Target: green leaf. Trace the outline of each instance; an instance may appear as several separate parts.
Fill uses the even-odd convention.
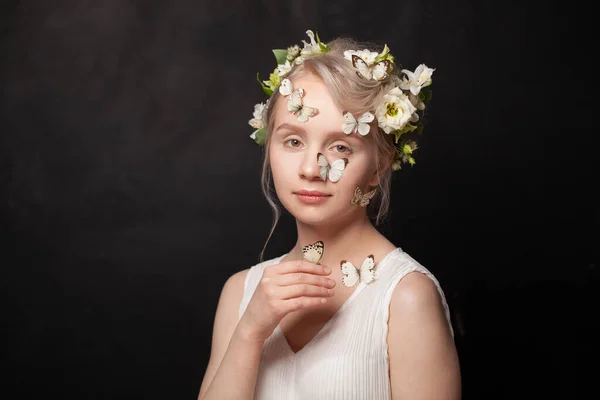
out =
[[[271,96],[273,91],[267,86],[265,84],[259,77],[259,73],[257,73],[256,78],[257,76],[257,80],[261,86],[264,92],[267,96]]]
[[[426,105],[431,101],[432,97],[432,90],[430,89],[422,89],[419,93],[419,97],[422,102]]]
[[[400,130],[396,130],[392,132],[395,136],[395,141],[396,145],[398,143],[401,136],[403,135],[404,131]]]
[[[287,57],[288,52],[287,49],[276,49],[272,50],[275,56],[278,65],[285,64]]]
[[[388,60],[393,63],[394,62],[394,58],[389,52],[389,48],[386,43],[386,45],[384,45],[384,48],[380,54],[374,59],[374,63],[376,63],[383,60]]]
[[[320,51],[320,53],[326,53],[330,51],[331,49],[331,47],[325,43],[321,42],[321,41],[317,32],[315,32],[315,38],[319,47]]]
[[[255,137],[255,141],[258,145],[263,146],[265,142],[266,136],[266,129],[264,128],[260,128],[256,133]]]
[[[414,133],[419,134],[417,135],[421,135],[423,132],[423,124],[419,122],[414,131]]]

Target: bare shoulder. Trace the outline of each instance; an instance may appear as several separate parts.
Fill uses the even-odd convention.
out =
[[[201,386],[198,398],[201,398],[210,384],[225,354],[230,340],[237,325],[239,307],[243,296],[245,281],[249,268],[235,273],[228,278],[222,288],[215,315],[213,329],[211,348],[209,360]]]
[[[437,287],[432,279],[420,272],[415,271],[408,274],[400,280],[393,292],[390,305],[392,314],[408,314],[425,312],[430,311],[444,311],[442,300]]]
[[[217,317],[224,317],[237,324],[237,313],[243,297],[245,283],[249,268],[235,273],[227,279],[222,288],[217,308]]]
[[[388,337],[391,382],[393,398],[457,400],[461,398],[461,380],[458,356],[446,315],[442,297],[434,281],[423,273],[416,271],[405,275],[394,289],[390,303],[390,309]]]
[[[249,269],[245,269],[235,273],[228,278],[223,286],[222,295],[231,295],[235,296],[237,294],[241,298],[243,294],[243,290],[244,288],[245,282]]]

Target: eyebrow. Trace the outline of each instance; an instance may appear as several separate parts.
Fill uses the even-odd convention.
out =
[[[324,134],[328,137],[338,137],[353,142],[361,142],[359,138],[354,136],[356,134],[352,132],[349,136],[340,130],[338,131],[329,131]],[[274,131],[278,131],[281,129],[287,129],[301,133],[306,133],[306,130],[302,127],[297,125],[293,125],[288,123],[281,123]]]
[[[286,128],[294,131],[305,132],[304,128],[300,127],[301,126],[294,125],[287,123],[281,123],[275,130],[275,131],[279,131],[281,129]]]

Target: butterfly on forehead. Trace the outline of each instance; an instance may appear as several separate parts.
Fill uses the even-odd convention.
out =
[[[348,158],[343,158],[337,159],[330,163],[327,159],[322,153],[318,153],[317,158],[317,162],[320,168],[320,175],[322,180],[325,181],[329,178],[331,182],[338,182],[341,177],[343,171],[348,162]]]
[[[357,69],[356,73],[361,77],[370,80],[372,79],[380,81],[388,77],[392,70],[393,66],[392,62],[386,59],[375,63],[370,65],[363,59],[357,55],[352,55],[352,62],[353,66]]]
[[[371,282],[375,279],[375,273],[372,269],[375,267],[374,256],[371,254],[366,258],[358,268],[348,261],[342,260],[340,264],[342,273],[344,275],[342,278],[342,283],[347,287],[352,287],[358,282],[367,284]]]
[[[303,104],[303,98],[305,93],[304,89],[300,88],[294,89],[291,81],[287,77],[280,83],[279,92],[285,96],[289,96],[287,103],[287,109],[297,117],[298,121],[303,123],[308,121],[310,117],[316,116],[319,112],[317,108],[307,106]]]
[[[344,122],[342,126],[342,130],[347,136],[353,132],[358,132],[361,136],[365,136],[369,133],[371,128],[369,124],[376,118],[371,112],[366,112],[356,119],[351,112],[346,112],[343,114]]]
[[[323,241],[317,241],[317,242],[307,245],[302,248],[303,258],[311,263],[318,264],[323,255],[324,249],[324,245]]]

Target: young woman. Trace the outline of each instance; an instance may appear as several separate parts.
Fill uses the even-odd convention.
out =
[[[337,39],[326,44],[307,31],[311,43],[274,51],[279,65],[267,81],[261,82],[269,100],[255,106],[255,116],[249,123],[257,130],[250,136],[265,148],[263,189],[272,207],[277,207],[270,190],[271,179],[279,202],[297,219],[297,244],[287,253],[234,274],[224,285],[215,317],[211,354],[198,399],[332,399],[459,399],[461,395],[460,371],[446,299],[437,279],[424,267],[383,236],[375,227],[388,210],[391,174],[405,164],[412,164],[416,143],[407,138],[421,128],[419,113],[426,107],[433,69],[420,65],[415,71],[399,70],[387,46],[378,51],[348,39]]]

